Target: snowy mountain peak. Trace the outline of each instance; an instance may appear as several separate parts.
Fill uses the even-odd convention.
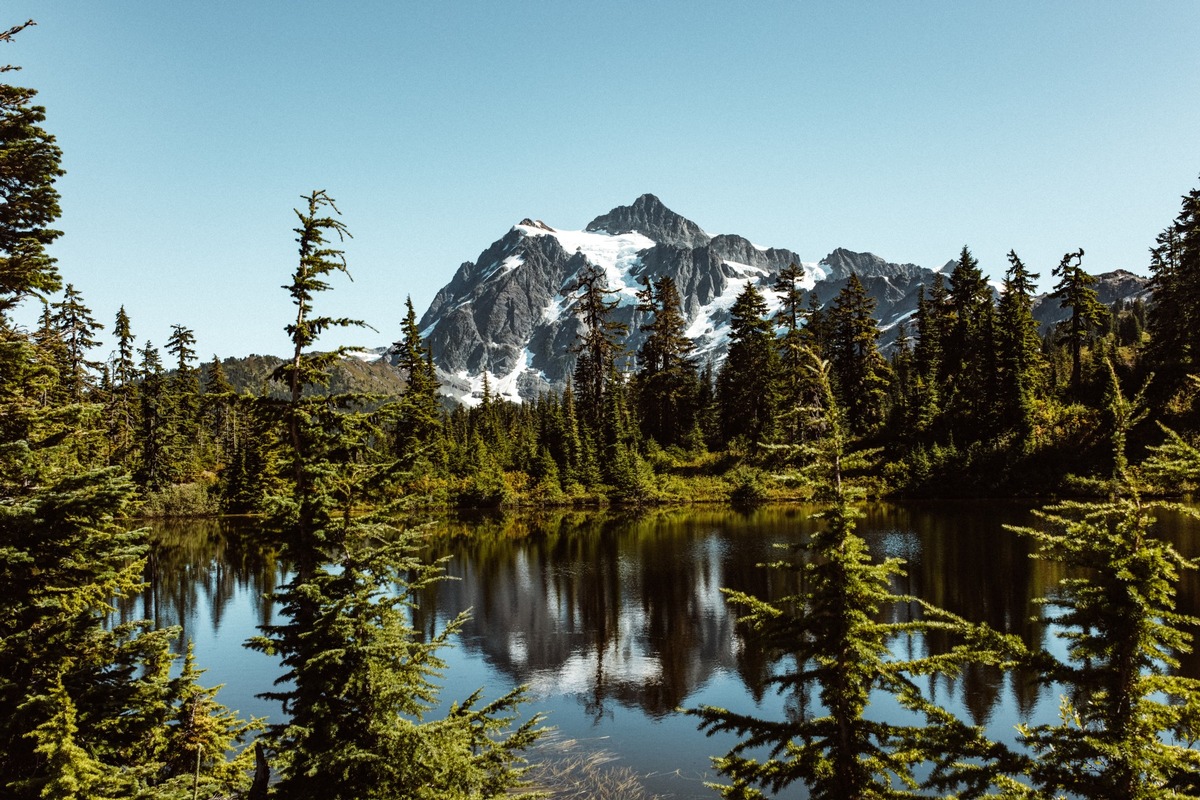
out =
[[[620,206],[603,215],[596,217],[584,230],[591,232],[606,232],[611,234],[640,233],[658,243],[690,248],[705,245],[711,238],[697,224],[670,210],[654,194],[643,194],[628,206]]]
[[[510,400],[533,399],[548,389],[562,389],[570,379],[579,328],[572,289],[582,269],[599,267],[617,305],[613,318],[629,327],[627,368],[645,339],[636,293],[645,282],[668,274],[676,284],[697,360],[719,363],[727,352],[731,306],[749,282],[759,289],[773,314],[782,296],[773,288],[780,272],[793,262],[803,267],[802,289],[814,292],[822,305],[832,302],[853,271],[877,303],[876,315],[884,332],[883,345],[895,338],[896,324],[915,310],[920,286],[933,280],[934,272],[912,264],[896,264],[872,254],[838,248],[814,265],[788,249],[764,247],[735,234],[708,235],[695,223],[669,210],[655,195],[644,194],[628,206],[622,206],[596,218],[583,230],[561,230],[531,216],[523,219],[476,258],[461,265],[450,282],[438,292],[419,326],[433,353],[445,395],[468,405],[480,401],[485,373],[492,393]]]

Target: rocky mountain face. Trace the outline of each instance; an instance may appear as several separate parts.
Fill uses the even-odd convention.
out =
[[[823,305],[833,299],[854,271],[875,300],[885,345],[895,338],[897,325],[915,311],[919,287],[933,280],[934,271],[912,264],[894,264],[872,254],[838,249],[817,263],[805,262],[792,250],[761,247],[738,235],[711,235],[649,194],[594,219],[581,231],[558,230],[539,220],[524,219],[472,261],[463,263],[448,284],[439,291],[420,322],[421,333],[431,347],[446,396],[468,403],[482,395],[484,373],[493,392],[513,400],[531,399],[547,389],[561,389],[569,379],[575,361],[571,351],[579,329],[571,287],[578,273],[590,264],[602,270],[609,290],[620,304],[614,317],[630,327],[629,350],[634,353],[644,339],[635,295],[645,281],[667,273],[675,279],[700,361],[721,362],[728,344],[729,309],[748,281],[756,285],[774,310],[780,297],[771,289],[779,271],[794,262],[804,268],[804,288],[815,292]],[[1145,279],[1122,272],[1103,276],[1101,299],[1105,302],[1143,292]],[[1055,302],[1038,304],[1039,320],[1049,323],[1064,316]]]

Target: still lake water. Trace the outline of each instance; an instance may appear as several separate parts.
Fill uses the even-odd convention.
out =
[[[715,797],[702,783],[715,778],[708,756],[726,753],[733,740],[706,736],[675,709],[708,704],[778,718],[794,710],[795,701],[777,695],[763,683],[772,668],[745,637],[719,590],[725,587],[774,598],[790,590],[786,576],[756,566],[781,555],[775,544],[799,542],[814,529],[813,508],[790,506],[754,510],[688,509],[624,516],[595,512],[559,512],[437,522],[428,528],[430,557],[449,556],[448,573],[457,580],[439,583],[418,612],[417,627],[436,631],[464,608],[473,613],[454,649],[443,653],[449,664],[442,693],[448,704],[481,687],[492,698],[521,683],[529,686],[528,712],[543,711],[562,737],[579,740],[582,750],[609,753],[613,765],[637,772],[647,790],[667,798]],[[121,606],[119,617],[182,626],[182,642],[193,641],[206,685],[225,684],[217,699],[246,716],[279,717],[278,705],[257,698],[280,673],[274,660],[241,645],[275,614],[267,595],[289,575],[269,543],[258,540],[253,521],[228,519],[155,524],[145,593]],[[1029,559],[1029,542],[1002,526],[1034,524],[1027,504],[984,502],[867,505],[857,527],[875,556],[904,558],[908,573],[893,586],[896,593],[916,595],[963,616],[1056,648],[1054,634],[1033,619],[1039,612],[1031,600],[1049,593],[1063,575],[1060,567]],[[981,668],[931,686],[941,703],[1004,739],[1019,721],[1052,721],[1057,717],[1058,695],[1053,689],[1038,690],[1022,678]],[[1200,524],[1186,517],[1160,514],[1161,532],[1187,556],[1200,556]],[[1179,585],[1179,610],[1200,613],[1200,577],[1191,571]],[[1192,654],[1184,662],[1182,672],[1200,678],[1200,657]],[[897,619],[913,612],[907,606],[890,611]],[[884,699],[871,713],[892,714]]]

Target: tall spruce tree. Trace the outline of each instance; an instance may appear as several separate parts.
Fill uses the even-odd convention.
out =
[[[0,82],[0,216],[0,321],[5,329],[10,328],[9,311],[28,296],[45,296],[58,290],[61,284],[55,261],[45,251],[63,232],[50,227],[60,214],[59,195],[54,182],[65,173],[61,166],[62,154],[54,137],[41,126],[47,118],[44,107],[30,104],[37,91]],[[31,22],[0,32],[0,44],[7,43]]]
[[[958,441],[967,442],[977,440],[993,429],[997,390],[994,336],[995,310],[992,291],[974,255],[965,245],[951,273],[947,296],[947,309],[950,316],[947,334],[942,342],[943,356],[941,376],[942,395],[950,429]]]
[[[818,435],[809,446],[813,475],[829,508],[818,516],[824,525],[808,542],[792,547],[792,557],[772,563],[769,568],[798,574],[796,591],[773,600],[725,589],[730,602],[746,611],[741,620],[782,666],[769,680],[782,693],[793,695],[800,711],[777,721],[710,706],[691,710],[709,734],[729,732],[741,737],[727,755],[712,760],[728,784],[714,785],[728,798],[765,798],[799,782],[805,785],[809,797],[841,800],[921,797],[916,765],[927,761],[933,765],[927,785],[940,789],[962,785],[974,792],[987,785],[994,770],[992,747],[976,729],[962,723],[922,696],[912,676],[937,673],[953,674],[988,651],[1015,648],[1013,641],[926,605],[923,620],[899,623],[879,621],[893,603],[916,601],[892,594],[889,581],[903,570],[897,559],[874,564],[863,539],[854,532],[853,491],[841,477],[854,460],[846,450],[846,434],[841,412],[833,396],[827,364],[810,355],[819,394]],[[906,649],[894,640],[935,629],[963,637],[962,644],[943,654],[905,660],[893,655]],[[875,691],[894,695],[904,707],[926,717],[929,727],[883,721],[866,715]]]
[[[805,354],[813,346],[805,326],[811,319],[812,310],[805,306],[803,290],[800,285],[805,277],[804,271],[794,262],[779,272],[774,288],[780,297],[780,304],[775,316],[775,324],[783,330],[778,340],[780,368],[780,405],[779,424],[782,443],[786,445],[799,444],[805,426],[802,409],[812,405],[814,390]]]
[[[652,318],[640,327],[648,335],[638,353],[638,368],[634,385],[642,431],[663,446],[682,445],[695,424],[696,403],[699,385],[691,340],[686,335],[687,324],[674,278],[663,274],[654,283],[649,280],[638,294],[640,311]]]
[[[1067,344],[1071,357],[1070,391],[1078,398],[1082,383],[1082,353],[1085,346],[1092,338],[1098,326],[1106,319],[1107,310],[1099,301],[1095,286],[1096,278],[1083,271],[1081,263],[1085,251],[1081,250],[1065,254],[1053,273],[1059,280],[1049,297],[1059,299],[1061,308],[1070,309],[1070,316],[1066,322],[1062,323],[1060,336]]]
[[[172,329],[165,346],[166,351],[174,357],[175,369],[168,382],[168,411],[167,432],[174,461],[173,481],[185,481],[193,479],[200,469],[200,458],[202,449],[200,417],[200,376],[194,365],[196,358],[194,331],[177,323]]]
[[[137,593],[144,564],[145,536],[117,521],[130,516],[133,488],[119,470],[82,463],[72,453],[75,439],[102,436],[101,419],[48,405],[35,393],[47,371],[29,337],[10,326],[6,312],[22,299],[55,290],[58,274],[43,248],[59,235],[47,227],[58,217],[59,150],[40,126],[45,112],[28,104],[34,92],[3,84],[0,88],[0,298],[0,542],[0,583],[4,588],[4,603],[0,604],[0,794],[9,798],[177,797],[182,791],[165,765],[165,753],[179,744],[169,720],[195,686],[195,670],[170,680],[172,630],[152,630],[148,621],[106,625],[114,603]],[[208,781],[225,752],[201,761],[205,797],[239,791],[238,779]],[[228,720],[214,705],[195,713]],[[245,728],[230,722],[228,744]],[[0,32],[1,44],[25,25]],[[201,789],[193,767],[188,783]]]
[[[433,460],[431,451],[440,428],[442,414],[438,397],[438,385],[430,348],[422,342],[412,301],[410,296],[406,301],[406,314],[402,325],[403,337],[391,346],[396,366],[404,376],[407,383],[397,410],[395,442],[396,453],[410,459],[422,454],[428,459]]]
[[[111,450],[110,463],[121,466],[131,472],[135,466],[133,455],[137,425],[137,363],[135,359],[135,342],[129,317],[122,306],[117,313],[113,332],[117,340],[117,348],[109,362],[109,373],[111,377],[111,388],[108,399],[108,422]]]
[[[93,318],[91,310],[83,303],[82,294],[69,283],[65,287],[62,299],[52,304],[52,322],[62,344],[65,361],[61,366],[60,380],[65,390],[68,401],[75,403],[83,402],[87,396],[96,386],[96,374],[103,367],[102,363],[88,358],[88,353],[98,345],[96,334],[105,327]]]
[[[1006,427],[1017,430],[1026,441],[1033,433],[1036,404],[1044,389],[1044,362],[1038,325],[1032,314],[1033,300],[1038,275],[1027,268],[1013,250],[1008,255],[1010,266],[1005,276],[1004,287],[997,309],[996,334],[1001,387],[1002,421]]]
[[[852,272],[843,288],[836,297],[829,315],[829,339],[827,344],[836,393],[847,411],[850,428],[859,434],[874,430],[884,421],[889,380],[886,363],[878,349],[879,328],[873,316],[877,302],[868,295],[857,274]]]
[[[1037,654],[1033,662],[1042,684],[1064,686],[1059,723],[1019,727],[1020,740],[1032,754],[1025,768],[1039,795],[1090,798],[1200,797],[1200,754],[1190,745],[1200,739],[1200,680],[1173,675],[1181,656],[1192,651],[1192,633],[1200,619],[1178,613],[1175,600],[1180,573],[1197,567],[1154,533],[1153,507],[1143,502],[1125,470],[1124,441],[1129,430],[1143,416],[1139,397],[1128,401],[1115,383],[1110,385],[1108,409],[1113,422],[1114,497],[1106,503],[1065,502],[1040,511],[1041,526],[1012,528],[1035,542],[1037,558],[1062,564],[1072,571],[1042,603],[1052,611],[1048,619],[1063,631],[1065,658],[1048,649]]]
[[[1173,222],[1157,237],[1155,245],[1150,252],[1152,311],[1147,320],[1150,336],[1147,346],[1147,356],[1159,379],[1162,390],[1169,395],[1186,386],[1185,375],[1200,372],[1200,187],[1182,197],[1181,209]]]
[[[276,594],[284,621],[266,626],[251,646],[279,656],[284,669],[280,689],[265,696],[281,701],[288,721],[273,727],[270,737],[280,778],[271,795],[282,798],[476,798],[500,796],[520,782],[519,753],[539,736],[538,717],[512,728],[520,689],[484,705],[476,693],[440,719],[424,720],[437,705],[437,681],[445,665],[437,654],[463,622],[460,618],[435,635],[413,629],[410,615],[422,589],[441,578],[441,565],[421,562],[416,535],[393,525],[385,507],[370,516],[352,516],[356,503],[370,490],[378,491],[394,470],[394,460],[375,458],[372,416],[353,408],[354,398],[322,396],[313,392],[327,383],[329,368],[343,351],[311,352],[320,334],[331,327],[357,325],[357,321],[316,315],[313,303],[316,293],[329,289],[328,275],[347,271],[343,252],[332,245],[329,237],[348,235],[331,197],[315,191],[297,213],[300,260],[289,288],[298,312],[287,328],[294,344],[294,355],[273,376],[291,389],[288,399],[274,405],[281,422],[283,462],[290,481],[287,492],[273,499],[274,512],[267,523],[280,537],[295,568],[294,577]]]
[[[946,393],[944,363],[945,359],[944,344],[950,335],[952,318],[949,312],[948,295],[942,274],[938,273],[934,277],[928,295],[921,286],[916,314],[917,322],[917,340],[914,350],[914,365],[916,370],[915,405],[913,414],[915,423],[914,435],[924,443],[930,443],[942,433],[943,398]]]
[[[776,432],[778,353],[765,299],[752,282],[747,282],[730,309],[730,341],[727,356],[719,371],[716,386],[722,436],[726,443],[741,437],[752,444],[769,443],[774,439]]]
[[[624,353],[623,341],[628,332],[628,327],[612,318],[619,302],[608,297],[616,292],[605,288],[605,276],[601,269],[589,264],[578,275],[567,291],[575,294],[574,310],[581,324],[578,340],[572,349],[576,356],[573,380],[575,388],[577,412],[581,421],[594,439],[602,429],[606,394],[609,388],[609,377],[614,374],[618,358]]]

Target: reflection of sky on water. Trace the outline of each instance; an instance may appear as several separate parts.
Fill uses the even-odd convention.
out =
[[[740,627],[720,588],[731,587],[765,598],[797,591],[793,577],[756,566],[789,555],[775,544],[798,541],[814,529],[806,509],[773,509],[747,515],[724,511],[675,512],[617,525],[596,514],[530,530],[542,531],[516,537],[481,526],[469,536],[430,544],[434,555],[452,555],[447,571],[457,579],[439,584],[414,622],[420,630],[437,630],[462,609],[472,608],[472,618],[445,658],[444,703],[460,700],[481,686],[490,699],[521,683],[529,687],[528,713],[543,711],[564,736],[592,742],[647,778],[649,789],[676,797],[712,797],[701,783],[714,778],[707,758],[732,746],[732,737],[707,737],[696,729],[695,719],[675,713],[676,708],[714,705],[775,718],[801,712],[801,703],[765,687],[767,675],[783,667],[766,663]],[[949,510],[877,504],[857,523],[874,556],[902,558],[909,563],[895,590],[924,597],[955,612],[1040,642],[1062,657],[1065,645],[1052,631],[1029,620],[1038,612],[1028,601],[1051,588],[1062,572],[1030,562],[1025,545],[1000,527],[1003,522],[1025,523],[1028,513],[1015,506],[961,505]],[[173,533],[158,552],[150,587],[136,602],[123,604],[120,618],[153,618],[160,624],[181,624],[206,672],[205,684],[226,684],[218,699],[245,715],[278,718],[278,705],[253,696],[270,689],[279,671],[274,659],[241,646],[273,612],[263,596],[287,576],[266,554],[227,543],[235,532],[223,528]],[[1012,741],[1016,724],[1057,721],[1058,689],[1031,689],[1016,675],[973,669],[956,678],[925,680],[929,693],[962,718],[982,724],[993,738]],[[869,716],[895,719],[904,716],[889,696],[875,696]],[[894,643],[897,653],[920,655],[939,644],[919,637]],[[907,618],[920,612],[911,604],[890,610],[891,618]]]

